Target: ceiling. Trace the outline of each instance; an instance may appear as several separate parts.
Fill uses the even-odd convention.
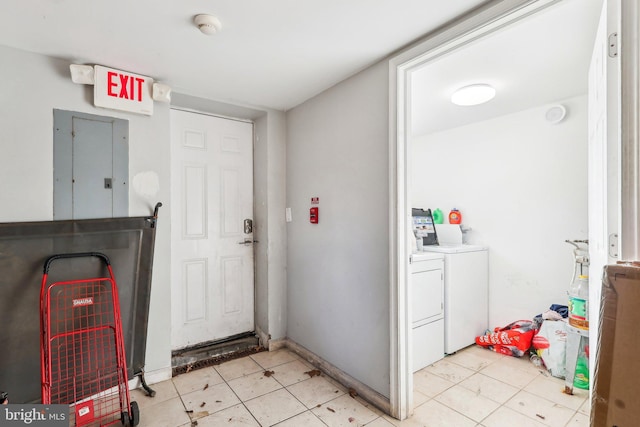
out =
[[[374,0],[230,0],[1,0],[0,5],[0,44],[63,59],[80,64],[99,64],[148,76],[171,86],[174,92],[242,105],[288,110],[372,64],[450,20],[485,2],[485,0]],[[193,16],[201,13],[215,14],[221,22],[223,30],[212,36],[205,36],[193,25]]]
[[[412,135],[417,136],[452,128],[555,102],[571,97],[586,94],[588,71],[602,0],[565,0],[559,3],[427,64],[412,74]],[[451,95],[456,89],[474,83],[489,83],[497,89],[497,97],[485,104],[469,107],[456,106],[450,102]]]

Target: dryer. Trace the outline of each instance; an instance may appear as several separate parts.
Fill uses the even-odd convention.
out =
[[[411,307],[412,318],[413,372],[417,371],[443,358],[444,354],[444,260],[443,254],[419,252],[411,255],[411,263],[410,267],[411,275],[412,302]]]

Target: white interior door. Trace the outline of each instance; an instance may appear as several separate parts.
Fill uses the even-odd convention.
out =
[[[253,214],[253,125],[249,123],[171,109],[171,153],[172,173],[171,184],[172,324],[172,350],[218,340],[254,330],[254,263],[252,230],[246,229]]]
[[[589,135],[588,166],[588,215],[589,219],[590,291],[589,300],[596,303],[590,304],[590,346],[594,355],[597,349],[597,326],[599,322],[601,289],[603,267],[617,260],[616,238],[618,232],[619,200],[618,178],[619,174],[619,148],[620,144],[619,117],[620,92],[618,75],[620,58],[610,46],[614,32],[620,35],[618,15],[620,0],[607,0],[604,2],[596,37],[589,71],[588,120]],[[590,363],[590,378],[594,378],[594,363]]]

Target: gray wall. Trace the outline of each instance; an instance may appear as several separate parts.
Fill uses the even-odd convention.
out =
[[[129,121],[130,161],[129,181],[142,172],[154,172],[159,176],[160,190],[152,197],[142,196],[131,189],[129,199],[129,215],[134,216],[151,215],[155,201],[169,202],[169,105],[156,103],[153,117],[122,113],[92,107],[92,86],[76,85],[70,81],[68,62],[0,46],[0,179],[0,222],[39,221],[53,219],[53,109],[70,110],[125,119]],[[170,233],[169,206],[161,209],[157,235],[155,260],[153,276],[146,361],[149,372],[170,367],[170,344],[166,331],[170,330],[170,308],[169,255]]]
[[[288,245],[287,334],[291,339],[385,396],[389,396],[390,353],[389,348],[389,216],[388,67],[387,60],[382,62],[342,82],[287,113],[287,203],[292,209],[293,221],[288,224],[287,239]],[[310,224],[308,218],[311,197],[320,197],[319,225]]]
[[[289,112],[286,131],[284,114],[266,110],[256,121],[256,180],[256,223],[260,242],[256,254],[257,325],[274,339],[287,336],[385,396],[389,396],[388,172],[388,68],[383,62],[342,83]],[[147,373],[166,372],[170,366],[170,204],[169,105],[156,103],[154,115],[149,117],[98,109],[92,106],[92,87],[72,84],[69,77],[68,62],[0,46],[0,60],[11,65],[0,68],[0,222],[52,220],[53,195],[52,144],[54,108],[125,118],[130,124],[130,180],[134,182],[137,175],[151,172],[159,177],[159,191],[152,196],[131,190],[130,216],[148,215],[156,201],[163,202],[157,237],[151,300],[149,334],[147,346]],[[308,223],[309,198],[313,196],[321,197],[320,225],[312,226]],[[287,226],[284,222],[285,181],[288,194],[287,205],[293,208],[294,221]]]
[[[122,118],[129,121],[129,177],[130,183],[129,216],[145,216],[151,214],[156,201],[164,203],[160,213],[155,252],[146,359],[146,372],[150,382],[170,378],[171,285],[170,280],[170,133],[169,104],[155,103],[152,117],[124,113],[93,107],[93,87],[73,84],[69,78],[69,62],[0,46],[0,128],[0,222],[53,220],[53,108]],[[256,252],[256,287],[259,296],[264,289],[265,298],[256,299],[257,325],[274,338],[284,338],[286,329],[286,232],[284,219],[285,197],[285,113],[269,110],[260,110],[239,106],[232,106],[187,95],[175,94],[173,104],[208,112],[256,120],[256,133],[261,138],[256,143],[256,209],[255,216],[260,242]],[[136,185],[138,176],[143,183],[150,176],[159,178],[159,190],[150,194],[148,186]],[[261,200],[268,209],[261,209]]]
[[[285,165],[286,151],[285,114],[273,111],[260,117],[255,121],[254,176],[254,196],[255,202],[254,213],[256,228],[256,284],[256,327],[271,339],[278,339],[286,337],[286,261],[286,235],[285,210],[286,174]]]

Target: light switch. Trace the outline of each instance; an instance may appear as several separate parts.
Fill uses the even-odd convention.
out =
[[[292,222],[292,212],[290,207],[287,207],[285,211],[286,218],[286,222]]]

